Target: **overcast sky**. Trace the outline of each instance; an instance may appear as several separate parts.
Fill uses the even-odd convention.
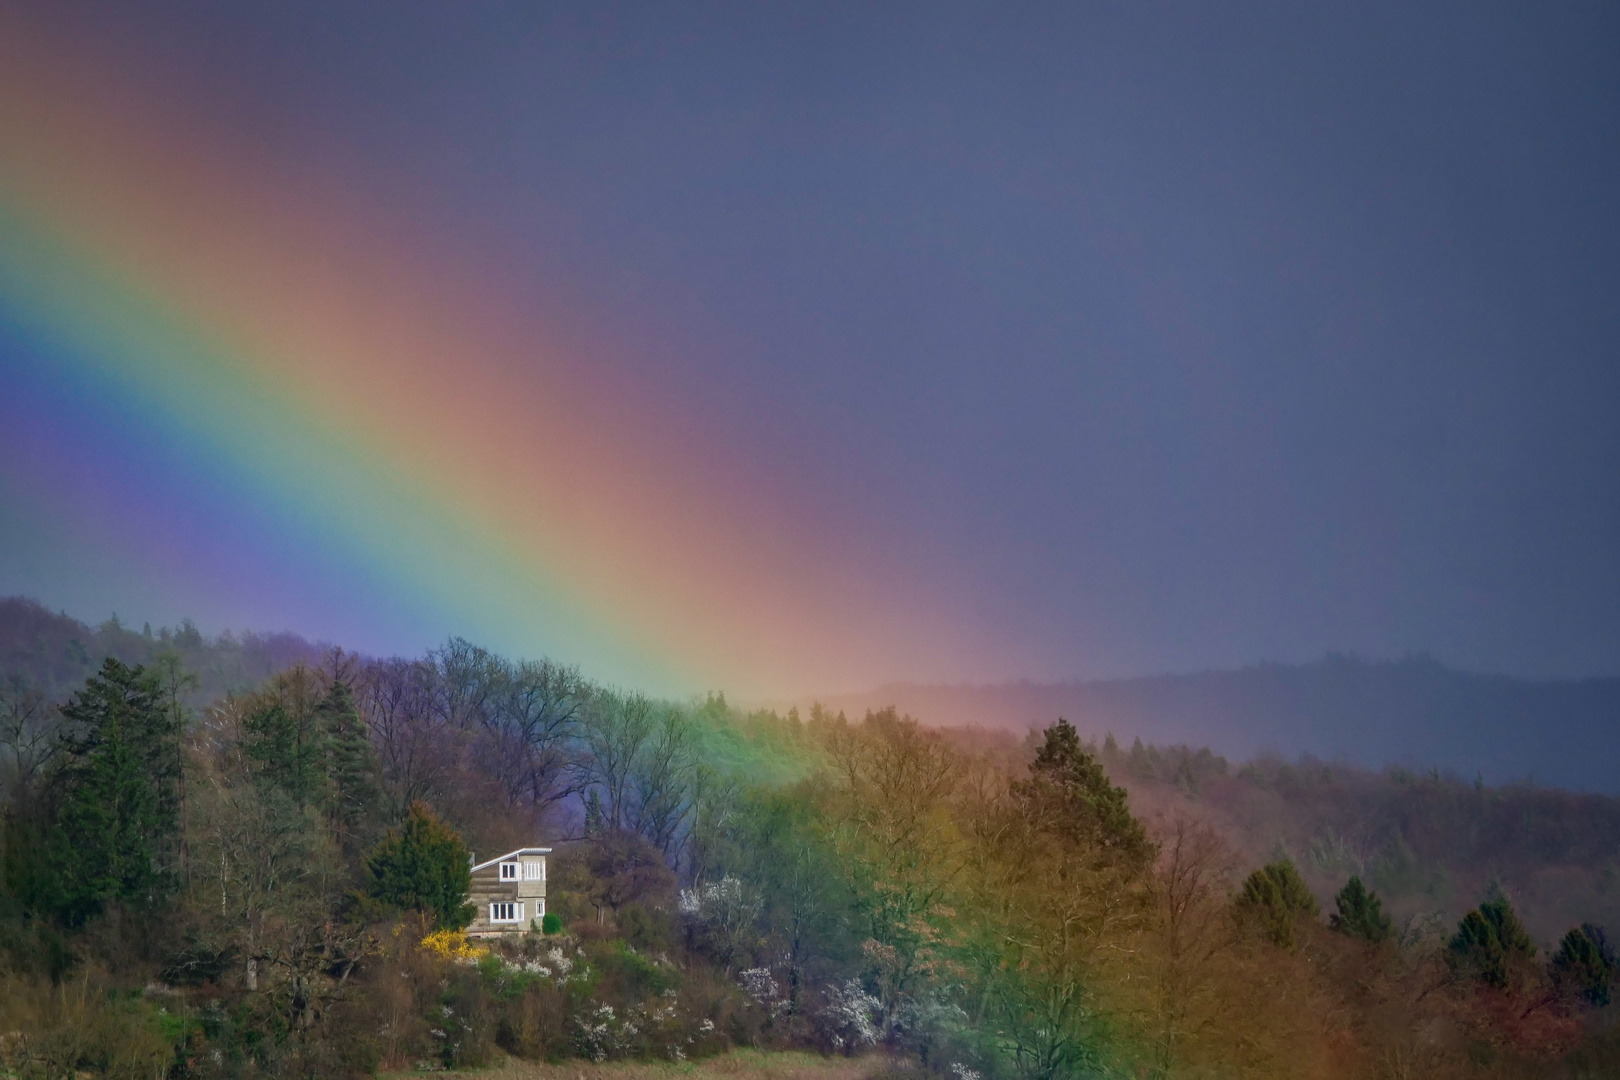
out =
[[[39,18],[119,54],[280,156],[372,179],[378,203],[464,236],[523,293],[568,298],[580,334],[611,337],[613,363],[791,491],[820,491],[961,576],[960,601],[986,629],[1044,641],[1025,669],[972,672],[973,677],[1118,675],[1306,659],[1334,649],[1387,657],[1422,650],[1466,668],[1540,676],[1620,674],[1620,4],[1607,3],[658,4],[155,3],[127,13],[73,4]],[[4,591],[50,593],[50,583],[8,580]]]

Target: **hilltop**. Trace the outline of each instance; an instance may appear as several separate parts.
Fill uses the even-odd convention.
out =
[[[938,726],[1000,728],[1022,732],[1067,716],[1082,732],[1101,740],[1109,731],[1124,742],[1205,746],[1236,761],[1269,754],[1291,760],[1306,755],[1376,768],[1397,764],[1419,771],[1434,769],[1493,784],[1531,782],[1578,791],[1620,792],[1620,758],[1613,735],[1620,730],[1620,677],[1543,681],[1457,671],[1427,656],[1385,662],[1333,654],[1313,664],[1263,664],[1233,671],[1055,683],[1019,682],[985,686],[895,683],[864,694],[823,696],[822,704],[853,716],[889,705]]]
[[[251,689],[269,677],[300,662],[313,663],[331,650],[331,646],[311,642],[293,633],[226,633],[208,639],[187,619],[177,628],[143,626],[138,630],[123,624],[115,615],[95,628],[63,612],[54,612],[32,599],[17,596],[0,598],[0,675],[8,682],[38,691],[56,702],[80,687],[108,655],[128,664],[150,665],[161,653],[177,654],[183,670],[199,681],[186,695],[188,705],[201,706],[230,693]]]

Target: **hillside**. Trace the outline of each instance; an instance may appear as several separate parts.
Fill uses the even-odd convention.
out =
[[[603,688],[556,662],[508,660],[457,638],[419,658],[374,659],[333,651],[186,717],[162,682],[112,662],[76,691],[69,727],[41,703],[105,650],[138,662],[174,652],[216,692],[320,651],[298,639],[91,627],[16,600],[3,607],[10,712],[0,744],[0,1008],[17,1034],[0,1041],[0,1074],[21,1076],[332,1077],[498,1066],[510,1076],[623,1076],[755,1074],[756,1058],[737,1049],[801,1052],[767,1059],[784,1079],[908,1072],[922,1080],[1110,1075],[1378,1076],[1392,1058],[1417,1062],[1415,1075],[1507,1080],[1613,1074],[1617,964],[1602,927],[1620,919],[1620,798],[1269,755],[1235,766],[1209,749],[1083,738],[1067,723],[1032,732],[926,728],[888,709],[867,715],[742,713],[720,695],[679,703]],[[471,853],[508,850],[540,839],[554,849],[542,921],[504,940],[478,944],[460,936]],[[810,1058],[882,1047],[894,1061]],[[637,1071],[577,1063],[669,1060]],[[1336,930],[1325,919],[1339,908],[1362,913]],[[1058,1066],[1026,1069],[1033,1051]]]
[[[1578,791],[1620,792],[1620,756],[1614,736],[1620,729],[1620,677],[1544,682],[1456,671],[1424,656],[1386,663],[1333,655],[1307,666],[1264,664],[1235,671],[1048,684],[1022,682],[990,686],[891,684],[869,693],[822,698],[827,707],[853,715],[891,705],[932,725],[998,727],[1021,732],[1063,716],[1100,740],[1109,730],[1124,741],[1205,746],[1239,761],[1268,753],[1291,759],[1305,754],[1378,768],[1394,763],[1421,770],[1432,768],[1493,784],[1528,781]]]
[[[1258,865],[1283,853],[1292,858],[1324,905],[1349,874],[1362,876],[1385,897],[1396,920],[1411,930],[1451,925],[1494,886],[1514,898],[1533,937],[1548,950],[1572,923],[1620,924],[1620,798],[1526,785],[1491,786],[1396,767],[1378,771],[1305,759],[1291,763],[1271,756],[1235,766],[1205,750],[1135,745],[1128,750],[1104,743],[1099,754],[1114,780],[1130,790],[1133,812],[1159,826],[1182,814],[1207,822],[1223,837],[1241,866]]]

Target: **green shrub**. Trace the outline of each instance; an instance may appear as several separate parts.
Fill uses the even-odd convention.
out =
[[[591,951],[591,959],[600,972],[604,992],[618,1000],[637,1001],[677,987],[680,980],[678,970],[666,960],[652,958],[625,942],[614,939]]]
[[[1319,913],[1318,905],[1291,860],[1281,859],[1253,872],[1246,880],[1241,891],[1234,901],[1234,913],[1241,923],[1251,926],[1276,946],[1292,949],[1298,945],[1297,927],[1301,922],[1314,920]]]
[[[1387,940],[1393,932],[1392,920],[1383,912],[1380,900],[1376,893],[1366,889],[1359,876],[1352,876],[1335,898],[1336,911],[1330,918],[1330,926],[1335,931],[1376,944]]]
[[[1507,989],[1512,981],[1515,962],[1533,959],[1536,949],[1506,897],[1499,896],[1483,903],[1464,917],[1448,945],[1447,958],[1453,972],[1461,977],[1475,979],[1497,989]]]
[[[373,899],[401,910],[416,910],[433,917],[440,928],[460,929],[472,920],[475,908],[466,898],[470,885],[470,854],[458,833],[440,821],[424,803],[414,802],[401,829],[388,835],[373,851],[366,862],[371,876],[367,891]]]
[[[553,912],[549,912],[541,919],[541,932],[547,936],[562,933],[563,926],[561,918]]]
[[[1620,967],[1602,929],[1591,924],[1584,924],[1565,935],[1550,965],[1553,976],[1558,983],[1593,1005],[1601,1007],[1609,1004],[1613,985]]]
[[[445,1069],[476,1067],[487,1064],[491,1058],[496,1034],[496,1010],[491,1004],[482,971],[448,969],[440,999],[427,1018],[431,1026],[430,1034],[437,1043],[437,1056]]]

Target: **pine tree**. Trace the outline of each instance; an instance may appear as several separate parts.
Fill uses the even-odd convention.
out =
[[[60,785],[54,862],[58,879],[56,902],[61,919],[75,925],[94,915],[110,899],[150,905],[174,886],[179,820],[181,762],[178,711],[172,709],[156,675],[110,658],[61,711],[73,728],[65,743],[68,758],[56,780]]]
[[[1127,792],[1111,782],[1098,759],[1083,746],[1075,728],[1062,718],[1045,730],[1043,742],[1030,766],[1030,779],[1013,784],[1013,794],[1024,804],[1026,813],[1055,832],[1083,845],[1094,845],[1137,862],[1150,857],[1152,848],[1142,824],[1130,813]]]
[[[461,928],[471,921],[475,908],[467,899],[470,883],[470,853],[459,835],[436,817],[424,803],[413,803],[402,828],[387,835],[366,860],[371,876],[367,891],[371,897],[400,910],[416,910],[432,917],[440,928]]]
[[[1382,911],[1381,901],[1375,893],[1366,889],[1359,876],[1352,876],[1335,897],[1336,913],[1330,916],[1330,926],[1333,930],[1354,937],[1358,937],[1375,944],[1387,940],[1393,932],[1392,920]]]
[[[584,808],[584,834],[588,837],[593,837],[605,831],[606,827],[605,817],[599,793],[593,788],[586,793]]]
[[[1477,980],[1497,989],[1507,989],[1512,984],[1515,961],[1533,959],[1537,949],[1524,929],[1507,898],[1498,894],[1466,914],[1448,945],[1447,960],[1455,974]]]
[[[315,710],[326,751],[326,773],[330,783],[328,791],[329,819],[340,844],[347,850],[365,843],[375,817],[380,798],[380,769],[368,726],[355,704],[351,685],[339,678],[333,682]]]
[[[1550,964],[1554,979],[1596,1007],[1609,1005],[1613,986],[1620,974],[1620,966],[1602,928],[1591,924],[1583,924],[1567,932]]]
[[[326,767],[326,736],[319,716],[296,700],[290,702],[280,695],[267,700],[244,720],[246,754],[260,765],[262,781],[286,794],[301,809],[321,802],[327,782]]]
[[[1319,914],[1319,906],[1290,859],[1284,858],[1268,864],[1250,875],[1234,902],[1234,911],[1240,921],[1257,928],[1267,940],[1280,947],[1290,949],[1298,946],[1298,924],[1306,919],[1314,920]]]

